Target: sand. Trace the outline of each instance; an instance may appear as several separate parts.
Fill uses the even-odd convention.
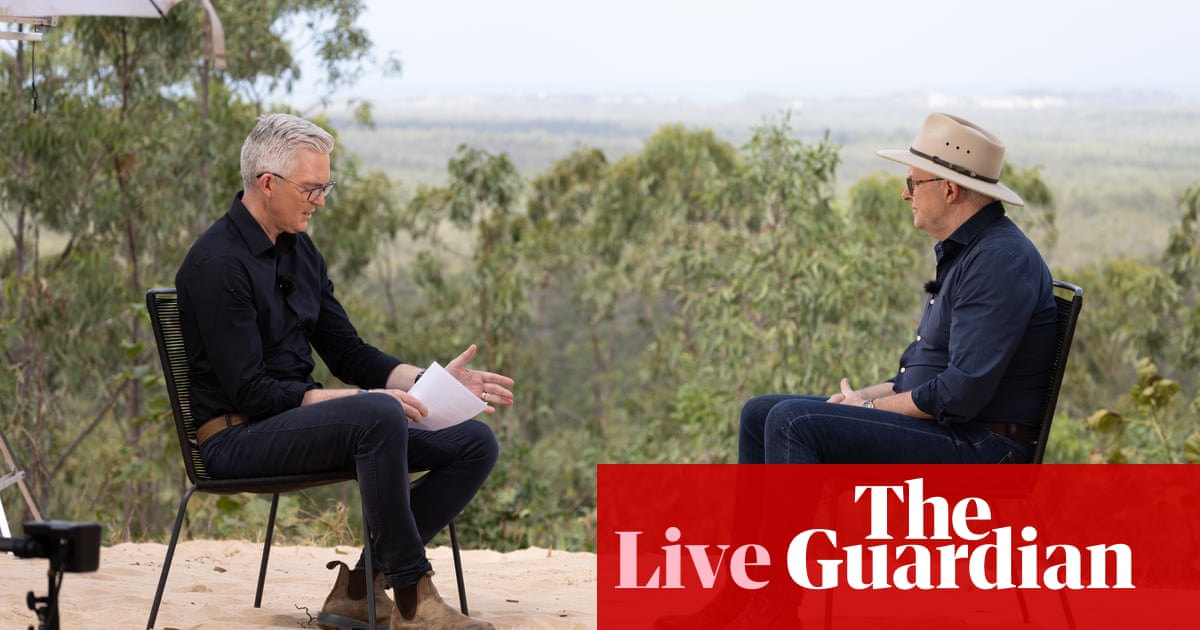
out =
[[[354,564],[358,549],[347,547],[274,546],[271,554],[262,607],[252,607],[262,543],[200,540],[179,543],[156,624],[157,629],[316,628],[315,619],[336,575],[324,567],[330,559]],[[584,630],[596,628],[596,562],[594,554],[532,548],[508,553],[468,549],[463,555],[465,581],[471,615],[494,623],[497,629],[543,629]],[[101,549],[100,570],[90,573],[65,573],[59,597],[61,630],[145,628],[165,553],[165,544],[122,544]],[[48,561],[0,554],[0,628],[38,627],[38,620],[25,601],[29,590],[40,596],[48,595]],[[446,602],[457,607],[458,598],[450,548],[440,547],[428,551],[435,573],[435,583]]]

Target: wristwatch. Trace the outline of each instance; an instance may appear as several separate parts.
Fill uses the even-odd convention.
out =
[[[873,400],[865,400],[862,404],[862,406],[867,408],[874,409],[875,407]]]

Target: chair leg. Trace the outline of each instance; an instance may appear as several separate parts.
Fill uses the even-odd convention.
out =
[[[260,608],[264,589],[265,577],[269,559],[269,555],[273,539],[273,534],[279,497],[279,492],[272,495],[272,502],[267,527],[256,592],[254,603],[254,608]]]
[[[1060,599],[1069,630],[1077,630],[1073,616],[1067,598],[1066,590],[1059,590]]]
[[[1025,599],[1022,590],[1018,588],[1015,590],[1019,605],[1022,617],[1022,622],[1026,624],[1030,622],[1029,610]]]
[[[1060,601],[1065,619],[1069,630],[1077,630],[1077,628],[1070,608],[1065,590],[1059,590]],[[1023,623],[1028,624],[1030,621],[1030,617],[1025,599],[1020,589],[1016,591],[1022,614]]]
[[[157,615],[164,592],[167,578],[173,560],[173,556],[181,530],[182,524],[186,511],[186,507],[191,497],[196,490],[196,486],[192,484],[182,497],[168,547],[150,614],[146,626],[146,630],[153,630]]]
[[[373,556],[373,549],[365,504],[363,510],[363,533],[364,539],[363,550],[365,565],[365,574],[368,610],[368,630],[377,630],[377,614],[374,583]]]
[[[450,535],[458,589],[461,612],[465,615],[469,615],[467,599],[465,589],[460,549],[455,522],[452,520],[449,524],[449,531]]]

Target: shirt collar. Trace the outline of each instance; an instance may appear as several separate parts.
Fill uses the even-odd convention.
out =
[[[263,228],[251,214],[242,201],[245,191],[238,191],[227,214],[254,256],[259,256],[277,251],[283,253],[291,251],[295,243],[295,234],[283,233],[278,236],[274,245],[270,240]]]
[[[979,210],[960,226],[945,240],[963,245],[970,243],[987,227],[995,221],[1004,216],[1005,212],[1003,205],[1000,201],[994,201]]]
[[[995,201],[980,209],[943,241],[939,241],[934,244],[935,257],[939,270],[943,269],[956,258],[961,251],[989,226],[997,220],[1003,217],[1005,213],[1004,207],[1000,201]]]

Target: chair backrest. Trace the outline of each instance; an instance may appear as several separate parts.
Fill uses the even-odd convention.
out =
[[[1082,306],[1083,291],[1079,286],[1055,279],[1054,284],[1056,292],[1054,297],[1058,312],[1056,349],[1050,382],[1047,389],[1043,416],[1038,439],[1032,463],[1042,463],[1053,420],[1078,317]],[[1062,297],[1058,292],[1069,293],[1069,298]]]
[[[210,477],[201,458],[196,433],[197,426],[192,414],[190,403],[188,362],[182,332],[175,288],[153,288],[146,293],[147,306],[155,336],[159,357],[173,414],[181,451],[188,477],[193,484]]]

